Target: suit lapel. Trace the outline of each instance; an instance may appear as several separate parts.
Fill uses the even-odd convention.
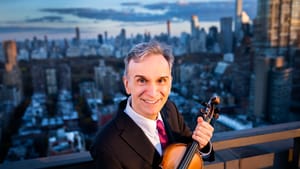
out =
[[[121,130],[120,136],[130,147],[146,161],[150,164],[156,163],[160,162],[156,159],[160,159],[160,155],[144,133],[143,132],[135,123],[132,119],[123,112],[119,112],[119,114],[120,118],[116,118],[119,120],[116,123],[117,127]]]
[[[168,115],[170,114],[166,113],[169,111],[167,107],[165,105],[162,109],[161,114],[162,117],[164,122],[166,132],[168,136],[169,142],[168,144],[171,144],[175,142],[174,135],[173,137],[172,131],[170,125],[170,123],[172,119],[171,119],[172,117]]]

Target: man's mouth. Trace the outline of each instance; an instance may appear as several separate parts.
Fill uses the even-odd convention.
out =
[[[145,103],[151,104],[155,104],[161,100],[161,99],[154,100],[150,100],[142,99]]]

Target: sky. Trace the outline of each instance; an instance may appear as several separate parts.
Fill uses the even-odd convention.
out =
[[[150,32],[152,36],[166,31],[166,21],[171,20],[171,34],[176,36],[183,32],[190,33],[190,18],[192,14],[198,15],[201,27],[207,29],[211,26],[219,26],[219,17],[233,15],[234,11],[234,0],[145,0],[141,1],[115,0],[0,0],[0,41],[7,40],[18,40],[31,39],[35,36],[42,39],[46,34],[49,39],[69,39],[75,36],[75,27],[80,27],[81,38],[96,38],[98,34],[102,34],[106,31],[109,36],[115,36],[119,34],[121,29],[125,27],[127,36],[134,36],[138,33]],[[245,6],[245,10],[249,12],[253,18],[255,15],[255,8],[249,7],[257,0],[244,0]]]

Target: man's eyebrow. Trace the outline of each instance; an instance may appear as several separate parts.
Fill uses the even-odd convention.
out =
[[[135,75],[134,78],[145,78],[146,80],[146,77],[142,75]]]
[[[135,75],[134,78],[142,78],[147,79],[145,76],[141,75]],[[169,79],[169,76],[162,76],[158,78],[160,79],[164,78]]]

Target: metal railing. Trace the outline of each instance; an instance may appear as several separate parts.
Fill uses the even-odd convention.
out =
[[[216,160],[213,162],[205,162],[205,169],[248,169],[262,168],[299,169],[300,138],[300,121],[296,122],[293,122],[273,125],[244,130],[234,131],[215,133],[213,140],[214,149],[216,153]],[[0,169],[25,169],[29,168],[60,169],[81,169],[92,168],[93,162],[89,152],[81,152],[77,153],[55,156],[12,162],[7,162],[0,165]]]

